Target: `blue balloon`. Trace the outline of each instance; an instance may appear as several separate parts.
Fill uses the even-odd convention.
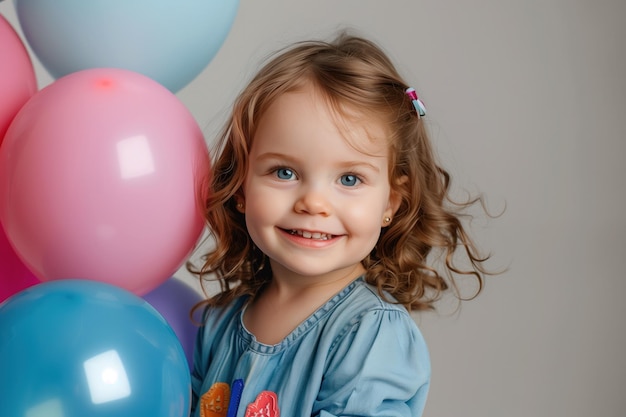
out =
[[[229,33],[238,9],[239,0],[128,0],[112,2],[108,0],[14,0],[18,19],[26,40],[39,60],[54,78],[84,69],[110,67],[126,69],[141,73],[157,81],[173,92],[177,92],[197,76],[215,56]]]
[[[183,350],[174,332],[159,313],[143,299],[123,289],[104,283],[86,280],[61,280],[41,283],[15,294],[0,305],[0,416],[43,417],[188,417],[190,404],[190,375]]]

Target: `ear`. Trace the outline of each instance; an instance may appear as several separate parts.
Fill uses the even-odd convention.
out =
[[[245,214],[245,201],[244,197],[240,194],[236,194],[234,197],[235,201],[235,206],[237,210],[238,211],[243,214],[244,212]]]
[[[400,206],[402,199],[400,192],[398,190],[408,181],[408,177],[405,175],[399,178],[395,181],[395,185],[391,187],[388,205],[384,213],[382,222],[383,227],[389,226],[390,223]],[[390,219],[387,222],[386,219]]]

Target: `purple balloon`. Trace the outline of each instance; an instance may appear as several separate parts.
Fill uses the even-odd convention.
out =
[[[193,369],[193,356],[195,341],[198,329],[197,323],[200,321],[200,311],[191,318],[190,314],[192,307],[204,298],[190,286],[173,276],[155,289],[142,297],[150,304],[163,316],[174,331],[182,346],[190,368]]]

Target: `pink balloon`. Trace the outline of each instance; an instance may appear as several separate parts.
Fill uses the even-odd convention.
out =
[[[40,282],[28,268],[22,262],[14,251],[7,239],[1,224],[0,225],[0,302],[17,293],[27,288]]]
[[[0,144],[15,115],[24,104],[37,90],[36,78],[31,60],[25,47],[17,33],[6,19],[0,14]]]
[[[18,113],[8,131],[0,151],[0,219],[15,250],[38,278],[45,281],[72,278],[95,280],[117,285],[141,296],[169,278],[187,258],[199,238],[203,225],[202,214],[196,201],[197,190],[209,172],[209,156],[201,130],[188,110],[169,90],[147,77],[129,70],[100,68],[75,72],[59,79],[34,95]]]

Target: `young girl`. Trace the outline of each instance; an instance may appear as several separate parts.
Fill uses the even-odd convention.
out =
[[[331,43],[313,41],[295,44],[270,60],[239,95],[214,157],[212,181],[203,198],[208,225],[216,243],[199,275],[215,274],[222,290],[208,301],[197,342],[193,378],[193,416],[420,416],[423,410],[431,378],[427,347],[408,311],[429,309],[446,289],[455,288],[453,273],[473,276],[482,288],[483,262],[461,224],[460,215],[448,205],[449,174],[437,164],[424,124],[425,108],[414,91],[403,81],[386,55],[371,41],[343,34]],[[444,272],[426,263],[433,248],[444,252]],[[452,257],[459,248],[469,261],[466,270],[455,265]],[[461,210],[477,200],[452,207]]]

